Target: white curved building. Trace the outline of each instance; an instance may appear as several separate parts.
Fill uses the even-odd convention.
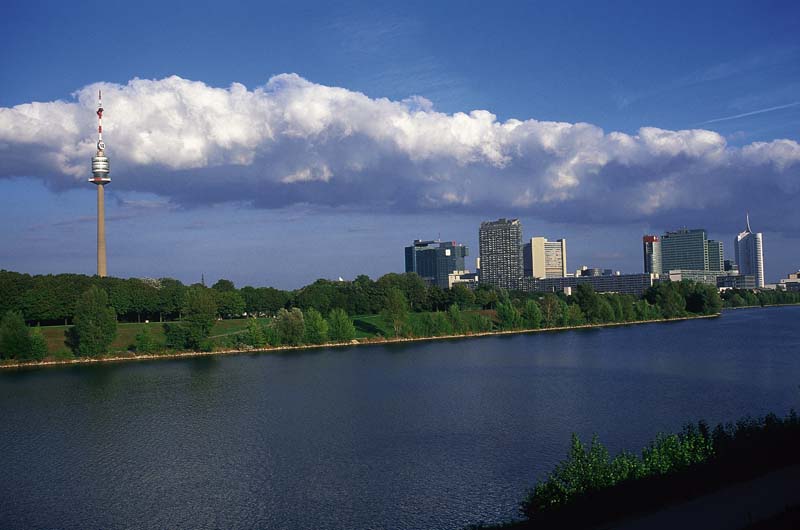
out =
[[[765,284],[764,266],[763,257],[763,244],[762,233],[755,233],[751,231],[749,220],[749,213],[746,218],[746,228],[743,232],[739,233],[734,242],[735,258],[741,275],[751,275],[755,277],[757,287],[763,288]]]

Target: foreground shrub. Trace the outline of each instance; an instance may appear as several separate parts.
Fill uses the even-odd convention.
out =
[[[681,433],[668,435],[659,434],[649,446],[643,449],[640,457],[624,452],[611,460],[607,450],[594,435],[588,449],[574,433],[568,458],[558,464],[546,481],[538,483],[521,504],[521,512],[529,517],[548,510],[562,506],[583,495],[630,480],[671,473],[708,460],[714,453],[712,438],[706,425],[702,421],[698,427],[687,425]]]
[[[678,434],[660,435],[637,455],[624,452],[611,459],[595,436],[588,448],[574,434],[569,454],[544,481],[537,484],[520,505],[521,513],[529,518],[528,522],[520,523],[520,528],[585,528],[635,513],[655,510],[669,503],[708,493],[735,481],[748,480],[771,470],[800,462],[800,418],[793,410],[784,419],[771,414],[759,419],[746,418],[734,424],[719,425],[712,433],[704,422],[688,425]]]

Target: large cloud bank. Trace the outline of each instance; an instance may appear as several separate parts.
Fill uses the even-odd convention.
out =
[[[692,212],[710,216],[766,205],[764,213],[776,224],[781,219],[786,229],[800,229],[800,217],[793,212],[800,194],[800,144],[784,139],[732,148],[720,134],[706,130],[666,130],[644,126],[634,135],[605,131],[591,124],[509,119],[502,122],[485,109],[450,115],[435,111],[429,101],[416,97],[401,101],[374,99],[346,89],[315,84],[291,73],[272,77],[265,86],[250,90],[237,83],[225,89],[175,77],[158,80],[135,79],[124,85],[98,83],[79,89],[74,100],[24,104],[0,110],[0,177],[39,177],[58,190],[85,182],[94,148],[96,92],[102,87],[104,98],[104,134],[116,189],[155,193],[187,206],[242,200],[256,207],[280,207],[296,203],[353,207],[377,211],[413,211],[423,209],[459,209],[495,215],[535,215],[552,220],[583,222],[647,221]]]

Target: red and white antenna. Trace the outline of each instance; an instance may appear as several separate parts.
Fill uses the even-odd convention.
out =
[[[104,185],[110,182],[109,173],[110,170],[109,161],[104,152],[105,145],[102,139],[102,116],[103,112],[101,91],[99,89],[98,94],[98,107],[96,113],[98,117],[98,130],[97,153],[92,159],[92,169],[93,177],[88,181],[100,185]]]
[[[101,90],[98,90],[98,107],[97,111],[98,121],[98,149],[103,151],[104,145],[102,148],[101,145],[103,144],[102,139],[102,115],[103,111],[102,102],[102,95]]]

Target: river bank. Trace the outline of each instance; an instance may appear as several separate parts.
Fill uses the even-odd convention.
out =
[[[433,341],[438,340],[454,340],[481,337],[567,331],[574,330],[613,327],[646,324],[673,322],[698,319],[717,318],[722,314],[695,315],[678,318],[606,323],[531,329],[500,330],[474,333],[454,334],[427,337],[371,338],[354,339],[349,342],[337,342],[308,345],[269,347],[205,351],[188,351],[157,354],[137,354],[133,352],[90,358],[82,358],[36,361],[3,361],[0,365],[0,370],[9,369],[86,364],[111,363],[130,361],[145,361],[163,359],[174,359],[226,355],[236,355],[258,353],[277,353],[325,348],[337,348],[367,345]]]
[[[733,307],[723,307],[722,311],[732,310],[747,309],[763,308],[774,307],[787,307],[800,306],[800,303],[785,303],[781,304],[768,304],[762,305],[758,304]]]

